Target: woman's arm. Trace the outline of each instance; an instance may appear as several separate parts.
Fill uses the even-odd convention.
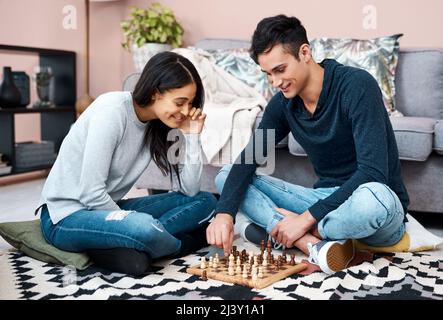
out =
[[[79,185],[79,200],[87,209],[116,210],[121,210],[107,192],[106,183],[108,179],[113,154],[119,143],[124,131],[124,126],[119,114],[110,114],[113,112],[109,110],[107,114],[98,114],[91,118],[88,128],[83,154]]]
[[[186,147],[185,151],[185,155],[183,163],[179,166],[180,172],[180,178],[181,186],[178,190],[188,196],[194,196],[200,191],[201,185],[201,178],[203,166],[201,156],[200,134],[184,134],[185,138]]]

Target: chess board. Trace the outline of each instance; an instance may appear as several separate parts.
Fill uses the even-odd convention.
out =
[[[228,268],[227,258],[220,258],[216,269],[210,266],[203,268],[202,269],[201,264],[189,267],[186,271],[187,273],[199,276],[203,278],[203,273],[206,273],[205,278],[236,284],[252,288],[261,289],[266,287],[276,282],[284,279],[292,275],[300,272],[304,270],[308,267],[306,263],[296,263],[292,266],[288,260],[282,260],[278,267],[275,263],[270,263],[266,266],[262,266],[263,277],[254,279],[252,279],[252,275],[248,273],[246,278],[243,277],[243,273],[234,272],[236,273],[233,275],[229,275]]]

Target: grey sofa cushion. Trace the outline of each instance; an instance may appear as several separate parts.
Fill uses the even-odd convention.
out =
[[[434,139],[434,150],[438,153],[442,155],[443,155],[443,120],[441,120],[437,122],[435,126]]]
[[[429,118],[419,117],[390,117],[394,131],[399,152],[399,157],[403,160],[422,161],[426,161],[433,149],[433,144],[434,128],[437,120]]]
[[[399,152],[399,158],[403,160],[422,161],[426,161],[433,149],[434,129],[437,120],[429,118],[419,117],[391,117],[390,119],[393,127]],[[288,147],[291,154],[299,156],[306,156],[306,153],[299,143],[294,139],[292,135],[289,135]],[[441,141],[439,145],[443,147],[443,141]]]
[[[419,117],[426,117],[438,119],[443,119],[443,49],[403,49],[400,52],[396,74],[396,108],[405,115]]]

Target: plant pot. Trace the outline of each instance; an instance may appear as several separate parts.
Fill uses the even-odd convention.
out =
[[[138,48],[134,43],[131,49],[133,57],[134,65],[137,72],[142,72],[144,67],[150,58],[156,54],[161,52],[166,51],[172,50],[172,46],[168,44],[152,43],[147,43]]]
[[[3,81],[0,87],[0,108],[16,108],[21,107],[21,95],[13,80],[13,76],[12,74],[11,67],[3,67]]]

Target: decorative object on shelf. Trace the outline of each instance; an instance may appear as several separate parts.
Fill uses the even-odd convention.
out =
[[[26,107],[30,102],[30,79],[29,77],[25,72],[21,71],[13,71],[12,74],[13,76],[13,80],[21,95],[20,107]]]
[[[33,81],[34,79],[36,86],[37,94],[40,100],[36,101],[33,105],[34,108],[40,108],[55,107],[55,104],[53,102],[53,90],[54,92],[53,83],[53,78],[54,78],[51,67],[43,66],[38,66],[34,68]]]
[[[20,107],[21,95],[13,80],[12,72],[11,67],[5,66],[3,69],[3,80],[0,86],[0,108],[16,108]]]
[[[141,72],[149,59],[154,55],[160,52],[169,50],[181,46],[184,29],[178,22],[171,9],[165,7],[158,3],[154,3],[148,9],[132,8],[130,15],[130,19],[122,22],[121,25],[124,37],[124,41],[121,45],[127,50],[131,49],[133,56],[134,64],[137,72]]]
[[[8,164],[7,157],[0,153],[0,175],[5,175],[10,173],[12,169],[12,166]]]

